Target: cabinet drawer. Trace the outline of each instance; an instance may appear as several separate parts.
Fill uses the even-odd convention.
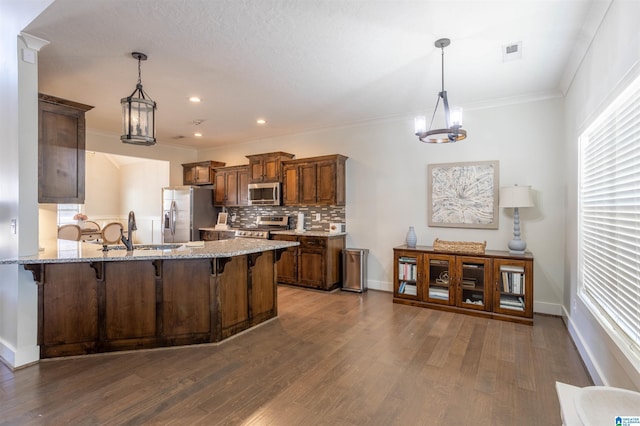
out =
[[[274,234],[271,239],[275,240],[286,241],[291,241],[295,242],[298,241],[298,237],[297,236],[289,235],[280,235]]]
[[[327,239],[325,238],[313,237],[299,237],[298,240],[300,243],[301,247],[308,248],[322,248],[326,247],[327,243]]]

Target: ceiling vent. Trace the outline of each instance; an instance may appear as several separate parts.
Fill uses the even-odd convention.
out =
[[[512,43],[502,46],[503,62],[521,59],[522,57],[522,42],[515,42],[517,43]]]

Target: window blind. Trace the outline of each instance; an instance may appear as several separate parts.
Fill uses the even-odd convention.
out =
[[[580,137],[579,216],[579,273],[582,289],[599,308],[594,314],[611,323],[624,333],[633,347],[640,350],[640,78],[636,78],[589,127]]]

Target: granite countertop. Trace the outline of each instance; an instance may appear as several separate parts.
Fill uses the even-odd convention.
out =
[[[101,245],[93,243],[66,241],[55,248],[43,251],[31,256],[23,256],[11,259],[0,260],[0,264],[30,264],[53,263],[91,262],[108,261],[123,261],[169,259],[214,258],[239,256],[259,252],[274,250],[300,245],[296,242],[267,240],[247,238],[231,239],[205,242],[199,247],[188,247],[185,242],[176,248],[168,249],[135,249],[131,252],[121,249],[108,250],[104,252]],[[153,246],[164,246],[159,244]]]
[[[334,233],[332,234],[326,231],[317,231],[307,230],[303,232],[298,232],[294,230],[285,230],[283,231],[271,231],[270,233],[274,235],[285,235],[304,236],[325,237],[344,236],[348,234],[345,232]]]
[[[234,227],[230,227],[227,229],[215,229],[215,227],[200,227],[202,228],[197,228],[201,231],[211,231],[230,232],[235,232],[235,231],[240,229],[241,228]]]

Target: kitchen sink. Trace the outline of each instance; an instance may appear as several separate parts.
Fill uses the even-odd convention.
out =
[[[184,244],[142,244],[140,245],[133,245],[134,252],[136,250],[169,250],[176,249],[182,246]],[[123,245],[119,245],[117,246],[106,246],[106,251],[117,250],[126,250],[126,247]]]

